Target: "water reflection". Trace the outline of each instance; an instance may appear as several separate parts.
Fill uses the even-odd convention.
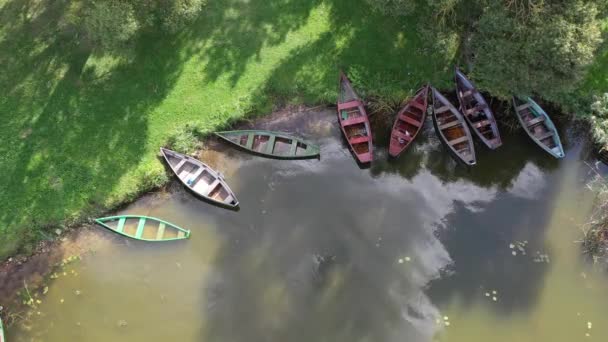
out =
[[[384,161],[381,147],[371,170],[359,169],[341,139],[331,110],[263,119],[255,127],[278,130],[294,128],[304,137],[322,145],[322,160],[280,161],[258,158],[213,142],[200,157],[224,174],[241,201],[241,211],[234,212],[214,207],[195,198],[176,182],[168,195],[150,195],[124,211],[161,217],[192,230],[192,238],[185,243],[159,247],[133,243],[118,237],[112,248],[100,250],[78,267],[79,277],[59,278],[51,287],[48,299],[39,307],[44,318],[34,319],[32,330],[12,332],[11,341],[45,340],[128,341],[153,341],[165,339],[188,341],[431,341],[446,325],[437,323],[456,298],[465,308],[474,307],[485,292],[498,291],[500,304],[495,313],[507,318],[517,312],[529,312],[539,301],[551,264],[533,262],[534,252],[553,253],[545,237],[559,193],[551,184],[559,184],[564,172],[560,164],[534,153],[523,137],[505,135],[505,148],[493,153],[480,152],[478,166],[469,170],[456,166],[433,135],[432,127],[398,160]],[[525,241],[526,255],[513,255],[509,245]],[[87,295],[75,299],[73,293],[76,289]],[[381,135],[375,141],[384,144]],[[71,299],[59,305],[61,298]],[[124,319],[128,326],[117,324]],[[100,229],[103,236],[111,233]]]

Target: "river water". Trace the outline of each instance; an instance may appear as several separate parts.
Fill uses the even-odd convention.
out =
[[[531,341],[608,341],[608,279],[583,262],[579,246],[580,226],[587,219],[594,197],[584,186],[590,175],[581,143],[566,140],[567,158],[558,162],[540,150],[521,132],[503,133],[504,146],[493,153],[478,145],[478,165],[469,170],[455,164],[440,144],[429,121],[421,138],[399,160],[387,161],[387,136],[376,135],[375,161],[370,169],[359,169],[342,141],[332,110],[277,115],[258,121],[255,127],[294,131],[322,146],[321,160],[281,161],[255,157],[213,141],[200,158],[222,172],[242,203],[239,211],[224,210],[199,200],[176,182],[166,192],[148,195],[119,212],[159,217],[193,231],[190,240],[176,243],[148,244],[126,239],[99,227],[98,238],[109,240],[93,253],[59,271],[29,319],[9,329],[8,341],[186,341],[300,341],[304,342],[405,341]],[[375,131],[387,131],[376,124]]]

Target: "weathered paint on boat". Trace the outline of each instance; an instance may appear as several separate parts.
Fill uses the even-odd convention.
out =
[[[108,229],[124,236],[138,240],[151,242],[170,241],[188,239],[190,235],[190,231],[173,224],[157,218],[137,215],[120,215],[101,218],[94,220],[99,224]]]
[[[320,151],[319,147],[304,140],[285,133],[279,132],[260,130],[238,130],[230,131],[217,132],[214,134],[222,139],[248,151],[252,153],[267,157],[279,159],[302,159],[319,157]]]
[[[337,106],[337,111],[338,119],[342,132],[355,156],[360,163],[368,163],[372,161],[373,157],[373,146],[371,128],[368,116],[365,110],[363,103],[353,89],[348,79],[345,74],[341,72],[339,84],[339,96]]]
[[[460,105],[461,112],[473,131],[488,148],[495,149],[501,146],[502,142],[496,121],[493,112],[489,107],[485,99],[468,78],[457,68],[455,68],[455,79],[457,95]]]
[[[470,166],[475,165],[476,161],[475,151],[472,137],[465,120],[462,115],[447,99],[432,86],[432,98],[433,120],[434,126],[440,138],[444,144],[457,158],[457,159]]]
[[[160,148],[161,153],[173,172],[183,184],[196,194],[216,204],[233,208],[237,207],[239,203],[236,196],[226,182],[221,174],[202,162],[194,158],[188,156],[165,148]]]
[[[389,155],[396,157],[408,148],[422,129],[427,116],[428,94],[429,86],[427,85],[418,91],[397,114],[391,133],[391,137],[389,147]]]
[[[556,158],[563,158],[565,154],[558,132],[554,124],[546,112],[534,101],[528,97],[522,100],[514,96],[512,99],[517,118],[524,129],[531,139],[544,150]]]

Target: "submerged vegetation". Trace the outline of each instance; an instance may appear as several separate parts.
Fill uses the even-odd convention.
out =
[[[451,86],[453,64],[464,64],[481,89],[503,98],[513,91],[538,95],[569,110],[579,103],[589,103],[581,113],[589,116],[593,99],[608,91],[606,53],[600,53],[600,20],[607,10],[603,1],[484,1],[434,0],[427,3],[413,0],[129,0],[125,1],[57,0],[0,0],[0,62],[4,67],[0,77],[0,134],[2,141],[0,148],[0,204],[0,261],[20,250],[27,252],[54,230],[79,222],[132,199],[151,188],[164,184],[168,178],[157,156],[159,146],[167,144],[185,153],[197,148],[201,137],[246,116],[265,113],[282,104],[326,104],[335,102],[338,69],[344,68],[361,94],[380,110],[394,107],[424,83],[430,82],[439,88]],[[594,112],[597,120],[604,120],[602,112]],[[370,4],[385,11],[371,11]],[[585,73],[592,63],[592,74]],[[401,16],[389,17],[386,12]]]
[[[582,228],[583,236],[582,242],[584,254],[603,270],[608,270],[608,186],[605,180],[598,175],[598,178],[588,186],[597,193],[591,220]]]

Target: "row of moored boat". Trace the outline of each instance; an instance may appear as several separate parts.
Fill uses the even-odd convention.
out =
[[[420,132],[426,120],[429,95],[431,99],[431,111],[436,132],[447,147],[458,159],[468,165],[476,164],[475,148],[471,131],[490,149],[495,149],[501,146],[502,142],[495,117],[484,97],[463,73],[456,69],[455,74],[456,89],[459,105],[459,110],[442,94],[432,86],[425,86],[418,91],[397,114],[391,133],[389,153],[392,157],[397,157],[408,148]],[[340,94],[337,107],[339,120],[342,131],[353,153],[359,162],[368,164],[373,158],[373,145],[371,128],[364,104],[355,93],[347,77],[342,73],[340,77]],[[518,118],[525,131],[539,146],[556,158],[564,158],[564,152],[557,130],[546,112],[530,98],[523,100],[513,96],[513,104]]]

